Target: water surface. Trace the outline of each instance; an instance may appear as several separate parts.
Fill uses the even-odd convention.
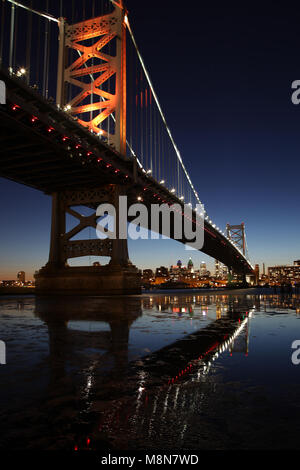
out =
[[[292,342],[300,337],[300,298],[296,295],[249,295],[169,292],[114,298],[66,298],[4,297],[0,298],[0,339],[6,343],[6,365],[0,365],[0,419],[1,424],[0,449],[61,449],[65,450],[88,449],[170,450],[299,448],[298,440],[300,428],[300,367],[292,363]]]

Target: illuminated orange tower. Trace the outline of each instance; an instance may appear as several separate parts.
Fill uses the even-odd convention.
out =
[[[126,14],[123,4],[123,0],[113,2],[115,8],[113,12],[99,17],[86,20],[69,26],[62,17],[59,21],[59,48],[57,90],[57,104],[69,111],[72,115],[77,117],[79,123],[93,132],[106,138],[109,144],[122,154],[126,155]],[[68,99],[68,91],[72,85],[72,96]],[[73,58],[75,50],[76,56],[75,61]]]
[[[116,231],[119,231],[120,195],[124,195],[127,187],[123,184],[104,184],[99,181],[99,185],[85,187],[67,188],[52,193],[52,216],[49,261],[35,276],[37,294],[92,295],[137,294],[141,293],[140,272],[129,260],[127,238],[72,238],[88,227],[96,228],[97,214],[96,208],[101,204],[108,203],[114,206],[116,213]],[[59,42],[57,92],[57,104],[77,119],[78,123],[101,138],[106,138],[108,143],[124,156],[126,155],[126,16],[122,0],[116,1],[110,0],[115,9],[111,13],[74,24],[69,26],[63,18],[59,18]],[[87,256],[109,257],[111,262],[103,265],[69,266],[69,259]],[[70,231],[67,226],[67,214],[75,217],[79,222]],[[85,206],[96,211],[92,214],[85,216],[78,212],[77,206]]]

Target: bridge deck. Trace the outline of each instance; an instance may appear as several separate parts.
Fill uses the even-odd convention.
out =
[[[153,178],[142,171],[133,159],[125,158],[120,154],[82,126],[51,102],[47,101],[32,88],[28,87],[24,81],[10,75],[4,70],[0,70],[0,79],[5,81],[7,92],[7,104],[0,106],[0,176],[50,194],[57,191],[69,189],[94,188],[107,184],[125,185],[129,204],[137,201],[137,195],[142,194],[144,204],[150,206],[151,203],[177,203],[182,205],[181,201]],[[201,251],[217,259],[238,272],[252,273],[252,267],[229,242],[226,238],[205,221],[205,241]],[[186,238],[182,240],[183,244],[187,242]]]

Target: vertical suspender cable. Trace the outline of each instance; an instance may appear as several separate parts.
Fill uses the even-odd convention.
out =
[[[49,69],[49,56],[50,50],[49,52],[50,36],[50,24],[49,20],[46,20],[45,29],[45,35],[44,54],[44,58],[43,79],[43,96],[48,99],[48,95]]]
[[[141,128],[140,132],[141,144],[141,159],[143,163],[144,168],[146,165],[144,157],[143,146],[143,100],[142,81],[142,71],[140,74],[140,124]]]
[[[27,32],[26,43],[26,79],[28,85],[30,82],[30,70],[31,54],[31,50],[32,30],[32,12],[30,12],[28,16]],[[32,8],[32,0],[30,2],[30,8]]]
[[[157,155],[159,163],[161,167],[163,166],[163,162],[161,158],[161,133],[159,117],[158,112],[157,115],[157,121],[156,119],[157,127]]]
[[[38,22],[38,26],[37,45],[37,53],[36,58],[37,56],[36,63],[36,82],[37,86],[39,85],[39,81],[40,63],[40,48],[41,50],[40,43],[41,24],[41,19],[39,16]]]
[[[71,47],[69,52],[70,56],[69,55],[71,63],[73,64],[74,60],[74,53],[73,42],[73,38],[74,36],[72,34],[72,47]],[[69,83],[68,86],[68,102],[70,102],[72,98],[72,83]],[[71,20],[73,26],[74,22],[74,0],[72,0]]]
[[[176,167],[178,168],[176,168],[177,174],[177,194],[181,195],[180,194],[180,190],[179,177],[180,179],[179,173],[180,169],[179,171],[179,161],[177,158],[177,163]]]
[[[134,95],[133,91],[134,91],[133,87],[130,88],[130,93],[129,97],[130,103],[131,104],[129,108],[130,118],[130,133],[129,137],[130,141],[130,147],[132,150],[133,146],[133,119],[134,99]],[[130,59],[129,66],[129,72],[130,78],[129,82],[132,86],[134,80],[133,73],[133,58],[132,49],[130,49],[129,52],[129,61]]]
[[[10,33],[10,38],[9,57],[9,71],[12,72],[13,70],[13,55],[14,43],[14,39],[15,19],[15,6],[13,3],[11,6],[11,14]]]
[[[0,42],[0,65],[2,64],[3,58],[3,52],[4,34],[4,27],[5,9],[5,2],[6,1],[2,0],[1,4],[2,6],[1,19],[1,23]]]
[[[144,91],[144,98],[145,104],[144,108],[145,116],[145,158],[147,163],[146,164],[147,169],[149,169],[151,168],[150,163],[150,159],[148,159],[148,128],[147,109],[147,84]]]
[[[161,180],[161,172],[160,163],[158,159],[157,158],[157,142],[156,123],[156,106],[154,101],[153,103],[153,137],[154,155],[155,164],[158,168],[158,169],[159,180]]]
[[[17,43],[18,23],[18,8],[16,8],[15,13],[15,17],[14,34],[14,40],[13,57],[13,69],[17,68],[16,67],[16,61]]]
[[[179,151],[176,145],[163,113],[159,102],[148,73],[141,55],[138,48],[130,26],[128,18],[126,20],[126,24],[130,34],[131,38],[136,50],[139,59],[147,80],[152,91],[153,96],[157,104],[158,109],[164,124],[167,132],[171,141],[176,154],[186,175],[188,181],[193,191],[198,202],[200,203],[199,197],[193,185],[185,167],[183,162]]]
[[[45,35],[44,50],[44,54],[43,75],[43,96],[47,98],[48,96],[48,71],[49,51],[49,21],[46,21],[45,28]],[[48,13],[48,10],[49,0],[47,0],[46,5],[46,10]]]
[[[155,166],[153,161],[152,146],[152,137],[153,139],[152,132],[152,103],[151,90],[149,87],[149,118],[150,122],[149,131],[150,152],[150,156],[151,168],[153,168],[153,173],[157,179],[157,171],[156,164]]]

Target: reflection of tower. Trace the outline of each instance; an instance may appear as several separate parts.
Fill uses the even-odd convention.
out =
[[[220,302],[219,303],[219,299],[216,299],[216,318],[217,320],[221,318],[222,312],[222,306]]]
[[[68,299],[68,303],[64,302],[64,298],[54,300],[46,297],[36,299],[36,314],[48,325],[49,337],[50,369],[50,388],[55,386],[57,380],[66,376],[66,364],[73,363],[75,369],[79,362],[83,371],[82,364],[86,362],[86,367],[92,370],[104,364],[107,370],[112,369],[111,373],[120,376],[120,373],[125,372],[128,364],[128,343],[130,326],[141,314],[141,299],[112,299],[98,298],[88,299],[79,297],[75,300]],[[85,327],[92,323],[97,326],[96,330]],[[85,354],[90,350],[99,351],[95,354]],[[103,326],[106,322],[107,328]],[[78,326],[75,329],[74,324]],[[73,323],[73,327],[69,324]]]
[[[233,353],[243,353],[248,356],[249,346],[249,334],[250,318],[248,317],[243,321],[247,321],[244,327],[239,333],[234,340],[230,348],[231,355]]]

